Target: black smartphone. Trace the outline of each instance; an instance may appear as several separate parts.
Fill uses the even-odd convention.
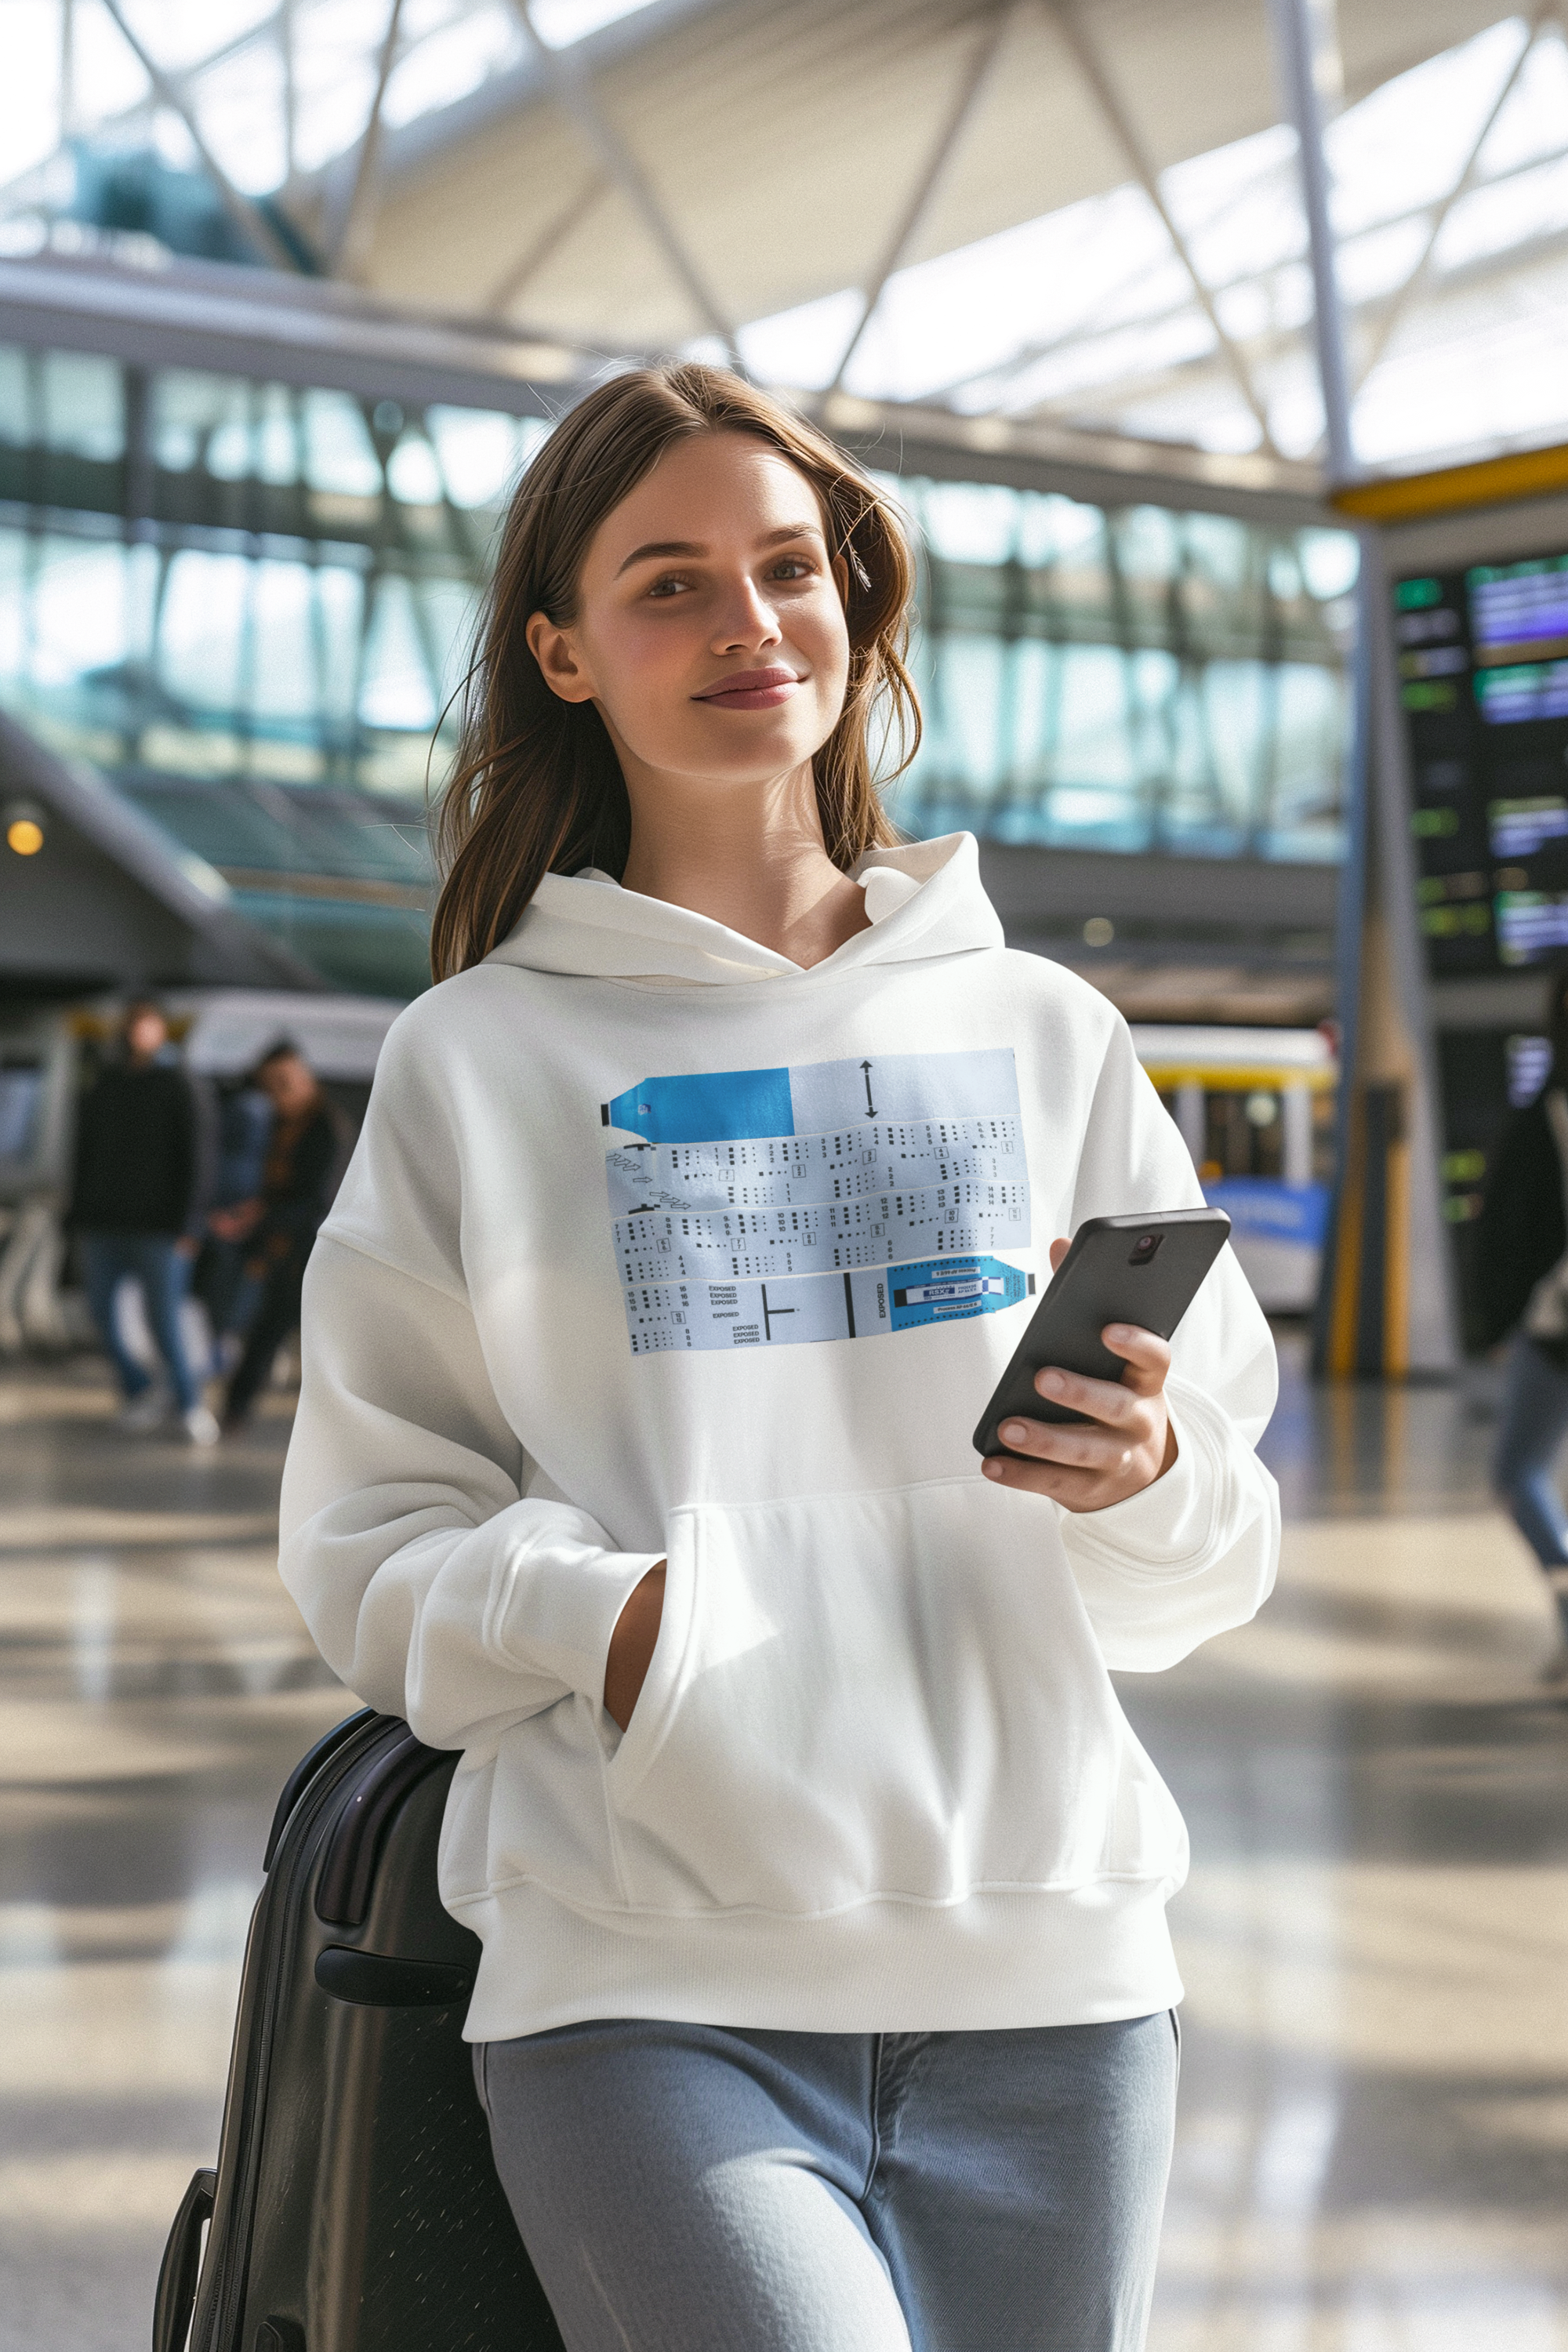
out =
[[[973,1445],[984,1456],[1009,1453],[997,1435],[999,1423],[1012,1416],[1052,1422],[1081,1422],[1087,1416],[1040,1396],[1034,1386],[1036,1373],[1052,1366],[1093,1378],[1115,1381],[1124,1376],[1126,1362],[1105,1349],[1100,1334],[1111,1322],[1128,1323],[1170,1339],[1228,1236],[1231,1223],[1225,1212],[1204,1208],[1089,1219],[1079,1230],[1043,1297],[973,1434]]]

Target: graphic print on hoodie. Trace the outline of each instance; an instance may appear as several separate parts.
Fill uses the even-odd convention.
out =
[[[1006,1049],[851,1058],[803,1066],[646,1078],[601,1107],[613,1236],[633,1353],[859,1339],[1006,1308],[1035,1291],[1034,1274],[990,1253],[1029,1247],[1030,1197],[1014,1054]]]

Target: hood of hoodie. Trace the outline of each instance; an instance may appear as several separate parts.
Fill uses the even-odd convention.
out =
[[[866,886],[869,926],[809,971],[714,919],[668,902],[637,894],[599,873],[545,877],[517,926],[487,961],[559,974],[639,981],[653,985],[730,984],[839,974],[858,966],[900,963],[1005,946],[1002,926],[982,887],[974,836],[960,834],[869,853],[853,870],[853,878]]]

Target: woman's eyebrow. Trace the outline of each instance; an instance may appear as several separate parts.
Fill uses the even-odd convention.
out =
[[[683,557],[700,557],[706,551],[701,545],[692,542],[667,541],[647,543],[632,551],[617,569],[616,577],[639,562]]]
[[[678,558],[700,558],[708,552],[706,547],[697,542],[665,541],[646,543],[633,551],[617,568],[616,578],[640,562]],[[755,543],[761,549],[767,549],[784,542],[806,537],[823,537],[820,523],[802,522],[783,527],[766,534]]]

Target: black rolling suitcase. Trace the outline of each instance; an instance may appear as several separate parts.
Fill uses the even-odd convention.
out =
[[[435,1854],[455,1756],[424,1748],[401,1720],[365,1712],[337,1727],[297,1767],[278,1803],[248,1942],[216,2170],[197,2172],[173,2226],[157,2289],[153,2352],[561,2352],[561,2340],[497,2179],[461,2030],[480,1947],[439,1905]]]

